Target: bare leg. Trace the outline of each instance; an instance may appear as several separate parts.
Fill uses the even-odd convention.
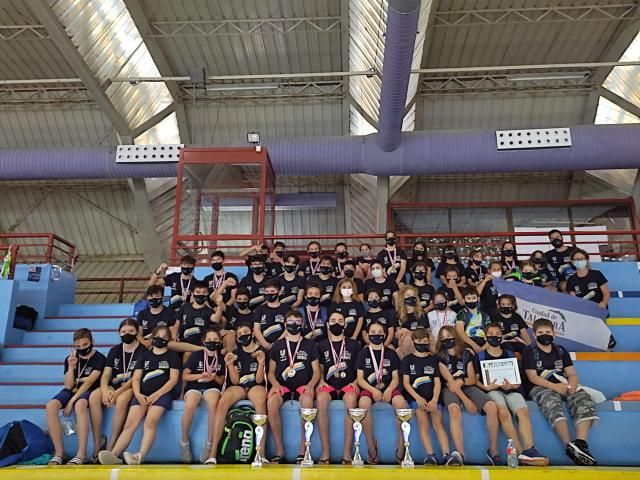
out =
[[[218,445],[223,433],[227,413],[232,406],[237,402],[245,398],[244,388],[237,386],[233,386],[226,389],[224,393],[221,397],[217,405],[216,415],[213,417],[209,417],[210,422],[213,418],[213,428],[211,442],[212,446],[209,455],[210,458],[217,458]]]
[[[314,399],[313,395],[305,395],[300,396],[299,402],[301,408],[312,408],[313,406]],[[299,455],[304,455],[305,451],[305,431],[304,426],[305,422],[301,419],[301,434],[300,451]]]
[[[275,445],[275,452],[277,456],[284,458],[285,455],[281,432],[281,421],[279,409],[283,402],[282,398],[279,394],[274,394],[269,397],[267,401],[268,420],[269,426],[273,436]]]
[[[317,405],[318,411],[317,418],[317,422],[322,448],[321,459],[330,459],[329,431],[329,427],[328,408],[331,401],[331,397],[329,393],[325,392],[317,392]]]
[[[265,388],[261,386],[253,386],[247,393],[247,397],[252,403],[257,414],[266,415],[267,413],[267,393]],[[264,455],[266,443],[266,431],[265,429],[260,446],[261,447],[261,451]]]
[[[432,424],[437,436],[440,447],[441,453],[444,455],[450,453],[450,447],[448,437],[442,421],[442,416],[440,411],[436,411],[434,412],[430,412],[431,420]]]
[[[404,456],[404,446],[403,435],[401,427],[401,422],[396,422],[397,426],[397,438],[396,457],[401,460],[400,455]],[[391,403],[393,408],[398,409],[407,408],[407,404],[405,399],[400,395],[396,395],[398,396],[393,397]]]
[[[576,438],[586,441],[588,440],[589,432],[592,426],[593,420],[586,420],[579,423],[575,426],[576,430]]]
[[[515,447],[518,452],[522,452],[523,450],[519,437],[512,420],[511,413],[506,406],[498,406],[498,415],[502,429],[505,434],[506,438],[511,438],[514,442]]]
[[[343,448],[343,460],[352,460],[352,446],[354,438],[353,429],[353,422],[348,414],[348,410],[357,406],[357,396],[353,393],[346,393],[343,398],[345,409],[344,435]]]
[[[99,452],[100,443],[102,432],[103,409],[101,389],[97,388],[91,394],[89,398],[89,409],[93,442],[93,456],[95,457]]]
[[[144,418],[147,412],[147,406],[139,405],[135,405],[130,408],[123,431],[118,438],[111,452],[116,456],[119,457],[129,445],[136,430]]]
[[[208,414],[208,431],[207,442],[212,443],[213,436],[214,430],[214,425],[216,417],[216,409],[219,403],[221,396],[220,392],[214,391],[209,391],[211,392],[206,392],[203,396],[205,402],[207,406]],[[226,418],[226,411],[225,416]]]
[[[427,411],[423,409],[419,408],[415,410],[418,423],[419,434],[424,448],[426,453],[429,455],[434,453],[434,450],[430,435],[430,424]]]
[[[187,392],[184,398],[184,409],[181,421],[181,439],[182,443],[187,443],[189,440],[189,434],[192,424],[195,411],[201,400],[200,394],[195,392]]]
[[[455,450],[464,456],[464,447],[462,423],[462,413],[460,405],[456,403],[452,403],[448,405],[448,410],[450,418],[450,426],[451,434]]]
[[[109,450],[113,449],[116,441],[122,431],[133,395],[133,390],[129,389],[118,396],[116,400],[114,413],[112,418],[111,437],[109,441],[108,448]]]
[[[87,456],[87,449],[89,430],[89,421],[88,402],[84,399],[78,399],[74,405],[76,416],[78,448],[76,456],[81,459],[85,459]]]
[[[367,444],[368,457],[373,463],[377,463],[378,454],[376,441],[373,435],[372,414],[370,410],[372,405],[372,399],[368,397],[359,397],[359,408],[367,409],[367,414],[362,422],[363,431],[365,435]]]
[[[530,448],[534,445],[532,427],[529,415],[528,408],[522,408],[516,411],[516,415],[518,420],[518,425],[523,449],[526,450]]]
[[[63,457],[64,453],[63,435],[61,421],[60,423],[59,412],[62,408],[62,404],[58,400],[52,399],[47,403],[46,408],[48,432],[54,446],[55,455]]]
[[[141,464],[149,451],[155,439],[158,424],[165,412],[165,408],[163,407],[153,405],[149,407],[147,415],[144,422],[143,434],[140,451],[140,460]]]
[[[556,422],[553,427],[559,437],[565,446],[571,441],[570,435],[566,419],[561,419]]]
[[[498,455],[498,445],[499,423],[497,408],[496,402],[490,401],[484,405],[484,411],[486,415],[486,423],[489,440],[489,450],[492,455]]]

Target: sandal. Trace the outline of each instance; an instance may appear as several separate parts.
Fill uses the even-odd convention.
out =
[[[298,455],[296,458],[296,464],[301,464],[304,459],[304,455]]]
[[[77,457],[74,457],[67,462],[66,465],[84,465],[86,462],[86,460],[76,456]]]
[[[49,460],[48,465],[58,465],[58,466],[63,464],[63,460],[60,456],[56,455]]]
[[[269,463],[274,464],[281,464],[283,460],[283,459],[281,456],[277,455],[273,457],[272,456],[269,460],[268,458]]]
[[[99,464],[98,456],[99,451],[106,450],[107,442],[107,437],[103,434],[100,439],[100,441],[99,448],[96,449],[98,453],[92,456],[92,460],[94,464]]]
[[[330,463],[330,459],[327,458],[323,459],[322,458],[318,460],[317,464],[320,465],[329,465]]]
[[[378,444],[377,440],[375,441],[374,442],[376,455],[372,456],[368,453],[367,459],[365,463],[369,465],[378,465]]]

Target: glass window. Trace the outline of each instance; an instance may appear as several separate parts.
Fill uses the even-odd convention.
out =
[[[393,209],[393,224],[394,228],[397,233],[449,233],[449,217],[448,210],[444,208],[418,208],[414,209]]]
[[[453,208],[451,211],[452,232],[458,232],[462,233],[471,232],[503,232],[508,230],[506,208]]]

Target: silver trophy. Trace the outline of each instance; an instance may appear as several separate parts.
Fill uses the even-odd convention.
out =
[[[413,415],[413,409],[396,409],[395,411],[397,419],[402,422],[401,424],[401,428],[403,436],[405,452],[401,465],[404,468],[414,468],[414,462],[410,454],[409,447],[409,437],[411,429],[409,422]]]
[[[255,431],[256,439],[255,437],[256,454],[254,459],[251,465],[258,468],[262,466],[265,460],[261,455],[261,444],[264,433],[264,426],[267,422],[267,415],[255,414],[250,417],[252,421],[255,426]]]
[[[354,438],[354,454],[352,462],[353,467],[364,467],[364,462],[361,456],[359,447],[360,443],[360,438],[362,431],[362,422],[366,415],[367,410],[360,408],[352,408],[348,410],[349,416],[353,422]]]
[[[314,463],[311,456],[310,450],[311,438],[313,431],[313,421],[316,417],[317,413],[317,409],[313,408],[301,408],[299,411],[301,417],[305,422],[304,428],[305,432],[305,440],[306,446],[304,458],[300,465],[303,467],[311,467]]]

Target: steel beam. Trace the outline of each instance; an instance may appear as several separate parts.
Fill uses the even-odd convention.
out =
[[[624,110],[640,118],[640,107],[626,99],[611,91],[603,87],[597,90],[601,96],[613,103]]]
[[[145,264],[150,270],[156,268],[162,261],[162,253],[157,234],[152,207],[148,195],[144,179],[129,179],[128,182],[133,198],[133,204],[138,222],[138,232],[141,234],[142,240]]]
[[[132,135],[134,139],[147,131],[152,128],[163,120],[176,111],[177,102],[175,101],[162,110],[158,112],[134,128],[132,132]]]
[[[0,41],[23,40],[32,40],[49,39],[50,35],[44,25],[36,24],[22,24],[20,25],[0,25]]]

